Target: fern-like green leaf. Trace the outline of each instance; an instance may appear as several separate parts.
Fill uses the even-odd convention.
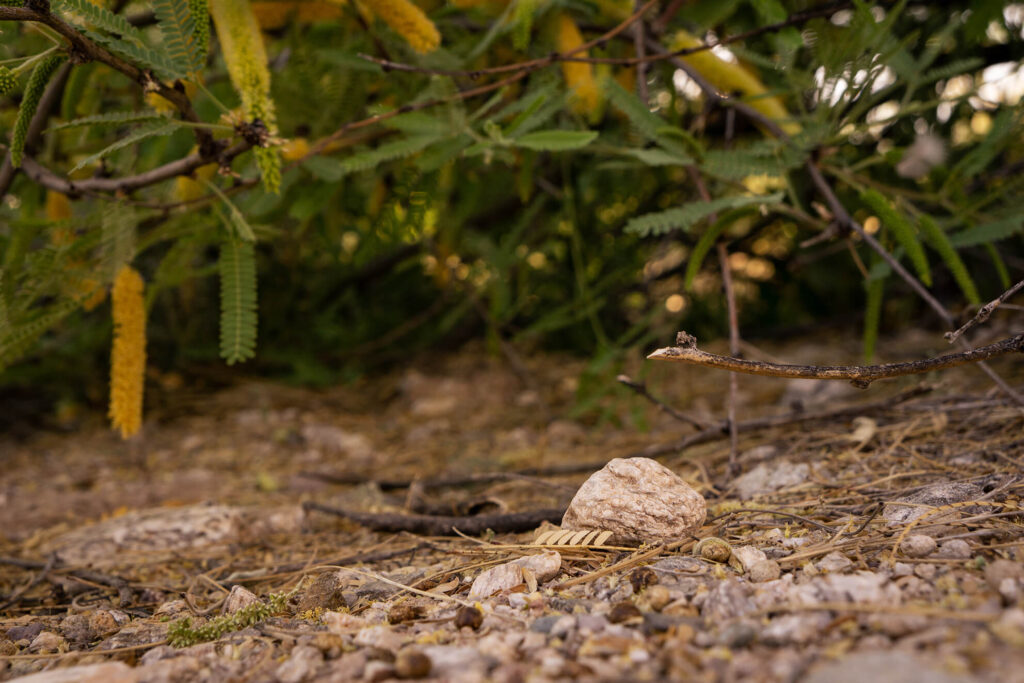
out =
[[[861,200],[871,209],[906,252],[921,280],[926,286],[931,286],[932,282],[929,264],[922,245],[917,237],[915,229],[902,213],[896,210],[886,198],[876,190],[868,189],[861,194]]]
[[[632,218],[626,226],[626,231],[644,236],[665,234],[673,230],[688,230],[695,224],[714,213],[746,206],[781,203],[783,193],[776,193],[771,195],[759,196],[742,196],[720,197],[707,202],[701,201],[694,201],[677,208]]]
[[[690,290],[693,282],[708,253],[717,241],[722,232],[739,216],[734,212],[730,212],[730,218],[722,217],[706,229],[698,241],[689,257],[684,278],[684,288]]]
[[[170,59],[163,53],[135,43],[105,35],[85,28],[80,28],[81,32],[91,39],[102,44],[116,54],[141,67],[153,71],[159,78],[171,81],[187,75],[180,65]]]
[[[953,245],[959,248],[988,244],[1008,238],[1024,231],[1024,215],[1017,215],[1006,217],[962,231],[952,236],[950,240]]]
[[[919,219],[919,226],[925,239],[940,256],[954,277],[969,302],[976,305],[981,303],[977,289],[967,270],[965,265],[946,234],[931,217],[924,215]]]
[[[249,242],[255,242],[255,235],[251,227],[242,213],[219,187],[212,182],[204,179],[202,183],[219,197],[227,209],[227,217],[225,222],[233,238]]]
[[[1013,108],[1005,108],[993,117],[991,127],[985,139],[971,149],[954,167],[951,172],[951,177],[971,178],[989,166],[994,159],[1005,151],[1007,142],[1017,130],[1017,110]]]
[[[668,151],[688,160],[694,157],[701,160],[704,150],[698,141],[684,131],[667,125],[663,119],[650,111],[646,105],[633,93],[627,91],[613,79],[605,79],[604,90],[613,106],[625,115],[637,132],[650,141],[655,142]]]
[[[52,132],[88,126],[118,126],[130,124],[161,122],[166,123],[169,119],[168,115],[142,111],[121,111],[83,117],[52,126],[48,131]]]
[[[57,68],[65,59],[64,54],[52,54],[40,60],[35,66],[26,86],[12,134],[10,151],[12,164],[16,168],[20,168],[22,162],[28,129],[47,84]]]
[[[339,162],[339,166],[343,175],[371,169],[383,163],[410,156],[424,149],[438,138],[434,136],[414,136],[383,144],[375,149],[355,154]]]
[[[220,327],[220,355],[229,365],[252,358],[255,354],[257,331],[257,286],[254,242],[226,238],[222,243],[219,262],[221,310]]]
[[[88,0],[53,0],[51,6],[62,13],[78,15],[82,19],[94,27],[100,28],[118,35],[123,39],[132,41],[141,46],[146,44],[146,39],[140,30],[133,26],[122,16],[113,13],[98,4],[94,4]]]
[[[870,364],[873,360],[879,332],[885,281],[885,275],[868,280],[865,284],[866,290],[865,317],[863,335],[863,347],[865,363]]]
[[[153,0],[152,4],[158,20],[163,39],[163,47],[170,59],[179,65],[182,71],[194,73],[202,69],[204,58],[200,53],[195,34],[195,24],[187,0]]]
[[[136,130],[103,149],[81,160],[71,169],[72,173],[110,155],[119,150],[151,137],[169,135],[179,128],[179,124],[172,121],[161,121],[138,127]]]
[[[24,355],[37,339],[71,313],[78,308],[79,304],[77,300],[72,299],[59,302],[50,306],[44,311],[27,321],[16,323],[11,320],[4,330],[0,332],[0,372]]]
[[[565,151],[577,149],[584,147],[596,139],[599,134],[595,131],[545,130],[528,133],[514,140],[514,145],[537,151]]]

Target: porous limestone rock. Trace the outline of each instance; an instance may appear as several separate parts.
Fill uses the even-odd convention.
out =
[[[652,459],[638,458],[614,459],[584,482],[569,505],[561,524],[564,529],[600,529],[612,531],[616,540],[622,542],[674,541],[683,539],[703,524],[706,516],[706,503],[703,497],[672,471]]]

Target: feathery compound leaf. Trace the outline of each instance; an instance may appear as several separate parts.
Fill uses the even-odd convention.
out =
[[[375,167],[382,163],[410,156],[420,151],[438,139],[434,136],[415,136],[384,144],[372,150],[355,154],[343,160],[339,164],[342,175],[367,170]]]
[[[163,38],[163,47],[169,58],[178,64],[183,71],[193,73],[201,70],[204,61],[199,51],[195,36],[195,25],[187,0],[153,0],[152,4],[157,17]]]
[[[745,215],[755,210],[750,207],[742,207],[727,212],[704,231],[689,257],[684,278],[684,288],[689,290],[706,256],[723,231],[729,226]]]
[[[595,131],[546,130],[529,133],[514,140],[514,145],[538,151],[561,151],[578,149],[591,143],[599,134]]]
[[[220,189],[212,182],[205,179],[200,180],[219,197],[228,210],[227,217],[221,216],[233,237],[248,242],[255,242],[255,235],[251,227],[241,212]]]
[[[695,201],[680,207],[660,212],[652,213],[631,219],[626,226],[626,231],[644,236],[664,234],[673,230],[689,230],[694,224],[715,213],[725,210],[754,205],[781,203],[783,193],[776,193],[771,195],[759,196],[734,196],[717,198],[707,202]]]
[[[145,45],[145,38],[141,31],[132,25],[122,16],[113,13],[98,4],[94,4],[88,0],[53,0],[52,5],[58,11],[77,15],[91,25],[119,35],[121,38],[133,41],[139,45]]]
[[[149,137],[169,135],[179,128],[179,124],[172,121],[160,121],[139,127],[138,129],[98,152],[83,159],[71,169],[72,173],[101,159],[125,147],[130,146]]]
[[[980,304],[980,298],[975,285],[969,274],[965,265],[946,234],[931,217],[924,215],[919,219],[919,225],[922,233],[928,242],[939,254],[953,275],[965,296],[971,304]]]
[[[219,38],[231,81],[241,98],[246,115],[250,120],[260,119],[272,135],[277,134],[275,106],[270,96],[270,75],[260,29],[248,0],[214,0],[210,5],[210,12]],[[268,192],[277,193],[280,188],[280,157],[276,150],[265,149],[255,152],[265,188]]]
[[[48,130],[52,132],[87,126],[117,126],[129,124],[158,122],[165,123],[169,121],[169,116],[165,114],[159,114],[151,112],[123,111],[82,117],[53,126]]]
[[[987,244],[1008,238],[1024,230],[1024,215],[1018,215],[1006,217],[959,232],[950,238],[951,243],[957,247],[966,247]]]
[[[38,338],[79,307],[79,302],[75,300],[65,300],[50,306],[47,310],[28,321],[16,323],[8,318],[6,326],[0,328],[0,371],[25,354]],[[9,317],[10,312],[5,312]]]
[[[633,93],[627,91],[617,82],[613,79],[606,79],[603,86],[613,107],[624,114],[637,131],[649,140],[656,140],[659,136],[658,130],[667,124],[662,118],[651,112],[645,104]]]
[[[91,39],[104,45],[118,55],[144,68],[151,70],[161,79],[172,80],[183,77],[187,74],[179,64],[171,60],[162,52],[124,40],[119,39],[84,28],[80,28],[81,32]]]
[[[229,365],[252,358],[255,354],[257,331],[257,288],[254,243],[232,239],[222,242],[219,265],[221,305],[220,334],[220,354]]]
[[[863,336],[863,347],[865,363],[870,363],[873,359],[879,331],[885,280],[884,276],[867,280],[865,287],[867,294],[865,308],[865,318]]]
[[[47,84],[58,66],[65,60],[65,56],[61,54],[54,54],[43,58],[35,67],[26,86],[13,131],[10,151],[12,163],[15,168],[20,168],[22,162],[28,127],[38,107],[40,99]]]
[[[870,189],[861,193],[861,200],[870,207],[884,225],[888,228],[895,239],[906,251],[922,282],[929,287],[932,283],[930,268],[924,250],[916,235],[914,228],[904,216],[896,210],[882,194],[875,190]]]

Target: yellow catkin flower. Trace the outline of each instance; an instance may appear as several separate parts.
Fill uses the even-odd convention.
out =
[[[296,161],[305,158],[310,153],[310,146],[306,138],[299,137],[288,140],[280,147],[282,157],[287,161]]]
[[[420,8],[407,0],[364,0],[370,9],[409,44],[412,49],[419,53],[424,54],[431,52],[440,46],[441,35],[433,23]]]
[[[171,102],[155,92],[150,92],[145,95],[146,103],[153,109],[159,113],[166,113],[176,111],[176,107]],[[196,84],[187,80],[184,84],[186,94],[190,99],[194,98],[198,88]]]
[[[740,64],[727,62],[708,50],[704,50],[682,57],[684,61],[695,69],[717,89],[727,94],[739,93],[748,98],[750,106],[779,124],[786,133],[793,135],[800,132],[801,127],[791,120],[791,116],[782,101],[777,97],[771,95],[757,76]],[[677,50],[702,46],[702,41],[683,30],[676,33],[670,49]]]
[[[312,23],[320,21],[336,21],[346,17],[345,2],[327,2],[319,0],[258,0],[251,3],[253,13],[261,27],[265,30],[271,30],[283,28],[293,21],[302,24]]]
[[[66,195],[49,189],[46,194],[45,209],[47,219],[53,222],[67,220],[72,218],[72,211],[69,199]]]
[[[126,439],[137,433],[141,427],[146,353],[145,315],[143,294],[144,284],[141,275],[130,266],[123,266],[117,276],[111,292],[114,333],[111,357],[111,370],[109,415],[113,428],[120,431],[122,438]]]
[[[210,0],[209,5],[210,14],[216,29],[231,81],[241,98],[246,117],[251,120],[260,119],[272,137],[277,134],[276,119],[274,104],[270,96],[270,77],[265,49],[259,27],[248,0]],[[280,158],[275,148],[260,147],[255,152],[265,186],[268,192],[278,192],[280,184]]]
[[[577,62],[562,62],[563,75],[571,92],[570,107],[576,113],[587,116],[592,120],[599,119],[602,99],[601,92],[594,75],[594,70],[592,64]],[[569,52],[583,44],[583,38],[575,22],[567,14],[561,13],[557,19],[556,48],[561,53]],[[571,55],[579,57],[589,57],[588,50]]]

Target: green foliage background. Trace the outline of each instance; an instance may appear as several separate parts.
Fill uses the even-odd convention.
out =
[[[1013,97],[979,89],[993,64],[1019,75],[1024,7],[1007,2],[895,3],[814,3],[797,0],[700,0],[682,3],[657,33],[667,2],[648,14],[647,33],[668,46],[676,29],[707,38],[756,33],[727,47],[786,107],[800,130],[791,141],[775,140],[738,113],[686,93],[676,65],[664,60],[650,63],[646,103],[637,98],[631,67],[599,63],[593,70],[604,96],[601,109],[578,112],[557,62],[477,98],[452,97],[509,75],[444,75],[545,57],[555,50],[552,26],[560,11],[572,16],[589,40],[629,17],[633,4],[606,0],[512,0],[443,4],[431,0],[422,5],[443,35],[441,50],[418,56],[397,34],[350,4],[279,2],[292,19],[264,30],[280,139],[318,141],[339,131],[334,145],[297,163],[285,161],[279,195],[264,191],[252,150],[235,157],[225,172],[199,184],[201,199],[182,206],[173,179],[134,190],[71,195],[72,216],[56,222],[46,217],[46,189],[24,172],[15,174],[0,207],[0,386],[102,401],[110,333],[108,304],[83,311],[80,282],[87,277],[109,284],[118,265],[132,260],[148,282],[150,364],[161,373],[250,358],[242,370],[315,386],[344,381],[426,349],[452,348],[469,339],[506,340],[522,350],[557,349],[593,357],[593,373],[611,378],[622,357],[668,342],[679,328],[706,339],[726,332],[715,241],[727,240],[740,298],[742,331],[750,338],[827,323],[862,326],[869,356],[878,333],[907,322],[939,328],[937,319],[860,241],[841,234],[800,247],[829,228],[831,217],[802,166],[813,158],[855,219],[880,218],[879,239],[954,312],[997,295],[1024,271],[1021,86]],[[1,21],[0,62],[18,73],[17,87],[0,97],[0,123],[8,157],[18,146],[18,120],[40,89],[28,83],[33,59],[66,80],[48,125],[29,156],[61,177],[123,177],[147,171],[193,153],[197,127],[152,107],[143,87],[101,63],[79,59],[59,68],[66,43],[23,22]],[[204,46],[205,2],[119,2],[102,11],[84,0],[60,0],[52,10],[88,37],[171,86],[200,72],[203,88],[186,88],[204,131],[234,144],[243,139],[246,122],[221,116],[239,104],[215,36]],[[943,142],[946,152],[915,179],[899,170],[924,132]],[[592,57],[627,59],[636,53],[628,30],[589,52]],[[758,32],[762,28],[824,5],[841,13]],[[343,131],[353,121],[436,100],[446,102]],[[434,73],[385,70],[362,53],[423,67]],[[713,200],[705,204],[688,166],[703,179]],[[258,274],[258,305],[250,295],[252,258]]]

